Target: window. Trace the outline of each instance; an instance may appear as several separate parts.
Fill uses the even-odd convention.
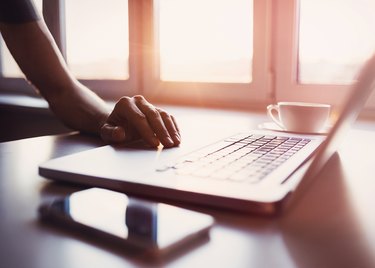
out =
[[[129,44],[129,31],[128,1],[118,0],[109,0],[104,2],[100,0],[93,1],[81,0],[50,0],[46,1],[40,0],[35,0],[39,13],[43,13],[44,19],[74,75],[84,83],[103,97],[109,99],[115,99],[123,95],[131,95],[136,93],[137,83],[136,78],[137,62],[132,56],[134,49]],[[30,93],[32,90],[24,80],[23,75],[3,43],[0,47],[0,56],[1,62],[0,69],[1,89],[20,91]],[[91,12],[86,12],[89,4]],[[137,26],[133,19],[133,28]],[[83,12],[87,16],[82,16]],[[136,2],[131,0],[129,2]]]
[[[269,62],[269,51],[270,47],[267,39],[269,32],[269,16],[265,16],[270,8],[270,2],[262,0],[155,0],[153,8],[145,17],[150,19],[145,21],[148,26],[145,30],[152,33],[145,41],[145,47],[151,47],[151,53],[145,53],[144,65],[146,72],[143,78],[145,93],[155,99],[171,101],[178,103],[191,103],[203,105],[208,105],[245,107],[252,103],[265,104],[271,97]]]
[[[253,35],[253,1],[244,0],[219,1],[215,0],[160,0],[158,21],[159,27],[160,79],[164,81],[219,82],[250,83],[252,79]]]
[[[3,39],[1,39],[0,49],[1,54],[2,58],[1,56],[2,75],[6,77],[22,77],[23,75],[17,64],[13,58],[11,54],[7,48]]]
[[[1,37],[0,39],[0,52],[1,58],[0,56],[1,64],[0,62],[1,70],[0,68],[1,74],[1,75],[7,77],[18,78],[23,77],[23,73],[22,72],[13,58],[11,54],[7,48],[3,39]],[[42,14],[42,0],[33,0],[35,6],[40,14]]]
[[[375,43],[375,31],[373,25],[375,25],[375,18],[372,13],[375,9],[375,2],[366,0],[302,0],[300,3],[299,27],[298,82],[305,84],[309,83],[320,84],[350,84],[355,80],[355,76],[362,63],[374,53]]]
[[[105,1],[99,0],[65,0],[66,28],[66,43],[67,61],[70,68],[75,76],[80,79],[110,79],[127,80],[129,77],[129,47],[128,24],[128,6],[126,1],[120,0],[109,0]],[[90,12],[86,12],[89,4]]]
[[[104,98],[115,99],[123,95],[143,94],[152,101],[241,108],[262,107],[271,102],[282,100],[321,102],[340,104],[349,90],[363,61],[375,51],[374,1],[368,0],[127,0],[48,0],[43,3],[44,17],[65,57],[69,67],[77,78]],[[21,83],[20,73],[2,44],[0,54],[1,87],[25,87],[26,83]],[[375,108],[375,96],[368,103],[368,108]],[[37,0],[37,6],[42,10],[42,0]]]
[[[362,0],[288,0],[286,1],[276,1],[276,13],[274,26],[276,58],[275,71],[277,76],[275,90],[277,99],[300,100],[305,101],[326,102],[336,105],[341,104],[355,79],[356,75],[364,61],[375,52],[375,31],[372,26],[375,21],[372,15],[375,9],[374,1]],[[368,107],[375,106],[374,96],[368,103]]]

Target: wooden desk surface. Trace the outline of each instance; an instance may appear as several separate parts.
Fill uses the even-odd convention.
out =
[[[308,190],[283,216],[275,218],[265,218],[202,207],[184,206],[208,213],[214,216],[217,222],[211,232],[209,241],[184,249],[167,259],[156,262],[145,261],[140,257],[102,243],[90,240],[79,234],[40,224],[37,219],[37,208],[42,201],[81,189],[77,186],[53,183],[44,179],[38,175],[38,164],[52,158],[85,150],[102,145],[101,141],[96,138],[78,135],[49,136],[4,143],[0,143],[0,266],[6,268],[25,267],[29,268],[58,267],[137,267],[142,266],[185,267],[375,267],[375,130],[375,124],[365,124],[358,123],[348,135],[338,154],[328,163]],[[254,127],[265,119],[264,115],[253,115],[243,113],[172,108],[168,109],[179,118],[185,146],[189,146],[198,139],[204,144],[212,133],[215,137],[224,137],[236,130],[243,130]]]

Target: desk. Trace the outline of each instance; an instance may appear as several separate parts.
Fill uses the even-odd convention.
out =
[[[29,268],[88,267],[127,267],[152,266],[175,267],[375,267],[375,159],[375,132],[369,129],[375,129],[375,124],[367,124],[357,123],[340,149],[338,154],[331,159],[305,194],[281,217],[267,218],[184,204],[179,205],[208,213],[214,216],[217,222],[211,231],[210,240],[182,251],[174,256],[158,262],[147,262],[136,256],[86,239],[81,235],[41,224],[37,219],[37,208],[42,201],[79,190],[78,186],[53,183],[39,176],[37,166],[42,162],[52,158],[101,146],[101,141],[95,138],[76,134],[57,136],[47,136],[4,143],[0,143],[0,266],[6,268],[25,267]],[[243,130],[254,127],[265,119],[265,115],[213,110],[206,110],[167,107],[179,119],[183,134],[184,146],[190,146],[199,139],[204,144],[212,134],[215,138],[228,136],[232,131]]]

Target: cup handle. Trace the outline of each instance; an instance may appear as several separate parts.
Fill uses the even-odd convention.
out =
[[[278,105],[272,104],[271,104],[267,106],[267,113],[268,115],[274,122],[275,123],[282,129],[284,130],[285,128],[282,124],[280,120],[275,116],[273,112],[276,111],[278,115],[279,113],[279,109]]]

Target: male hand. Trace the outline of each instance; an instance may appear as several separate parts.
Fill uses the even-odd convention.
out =
[[[117,143],[131,141],[141,138],[152,147],[157,147],[161,142],[165,148],[166,147],[178,146],[181,141],[179,130],[174,117],[163,110],[154,106],[150,103],[142,96],[138,95],[132,97],[123,97],[116,103],[115,107],[101,128],[100,133],[103,140],[109,143]]]

